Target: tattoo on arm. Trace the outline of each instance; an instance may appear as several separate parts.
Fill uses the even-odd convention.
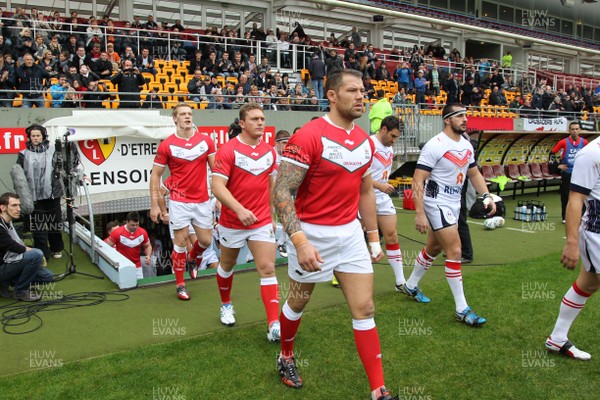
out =
[[[286,232],[289,236],[296,232],[301,230],[294,203],[293,194],[298,188],[302,182],[308,170],[287,162],[283,160],[278,170],[277,178],[275,183],[273,200],[275,209],[279,219],[283,225]]]

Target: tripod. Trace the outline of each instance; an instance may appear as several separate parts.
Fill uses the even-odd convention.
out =
[[[73,253],[73,249],[75,230],[74,200],[74,180],[77,179],[76,173],[77,161],[77,157],[74,157],[72,153],[74,151],[72,143],[67,139],[72,132],[69,130],[64,136],[65,147],[66,181],[65,189],[66,201],[66,211],[69,230],[69,251],[67,264],[65,273],[61,275],[61,279],[72,274],[78,274],[98,279],[104,279],[104,276],[98,276],[87,273],[77,271]]]

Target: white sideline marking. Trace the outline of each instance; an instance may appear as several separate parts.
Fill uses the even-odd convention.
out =
[[[537,233],[534,231],[521,229],[508,227],[503,227],[500,229],[505,229],[510,230],[517,231],[525,233]],[[470,221],[466,221],[469,223],[480,225],[482,225],[483,227],[484,224],[480,222]]]

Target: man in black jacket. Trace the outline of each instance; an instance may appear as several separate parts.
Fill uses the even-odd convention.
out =
[[[17,234],[13,226],[12,221],[19,218],[21,213],[19,195],[12,193],[4,193],[0,198],[0,297],[13,297],[18,300],[29,301],[36,301],[40,299],[39,295],[30,289],[30,285],[34,280],[41,269],[43,257],[42,251],[38,249],[33,249],[25,246]],[[8,290],[9,282],[15,281],[13,294]]]
[[[45,108],[45,101],[43,97],[43,91],[47,84],[46,80],[50,81],[50,76],[48,72],[38,65],[34,63],[33,56],[29,54],[25,54],[23,57],[23,64],[16,68],[15,73],[15,84],[16,88],[23,96],[23,108],[30,108],[34,105],[38,108]]]
[[[123,70],[113,77],[111,78],[111,82],[116,85],[118,90],[120,99],[119,108],[140,108],[140,94],[141,88],[145,83],[144,77],[137,68],[134,68],[131,60],[125,60],[123,63]]]

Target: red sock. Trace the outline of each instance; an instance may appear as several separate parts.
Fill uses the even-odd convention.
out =
[[[293,356],[294,342],[301,320],[302,313],[297,313],[292,310],[291,309],[286,302],[283,307],[280,316],[280,323],[281,327],[280,332],[281,355],[284,357],[289,357]]]
[[[184,276],[186,265],[186,256],[185,249],[183,252],[179,252],[175,249],[174,249],[171,256],[172,264],[176,280],[176,286],[184,285]]]
[[[277,280],[276,276],[271,278],[261,278],[261,295],[262,299],[265,309],[269,326],[273,321],[277,321],[279,312],[279,294]]]
[[[233,270],[228,273],[223,270],[219,264],[217,271],[217,282],[221,299],[222,304],[227,304],[231,303],[230,295],[232,286],[233,276]]]
[[[199,243],[197,239],[193,245],[191,250],[189,254],[190,260],[196,262],[197,266],[200,266],[202,259],[203,252],[207,249],[203,248]]]
[[[354,336],[357,349],[370,384],[371,391],[379,388],[384,385],[384,380],[381,356],[380,342],[374,320],[372,318],[364,320],[353,320]]]

